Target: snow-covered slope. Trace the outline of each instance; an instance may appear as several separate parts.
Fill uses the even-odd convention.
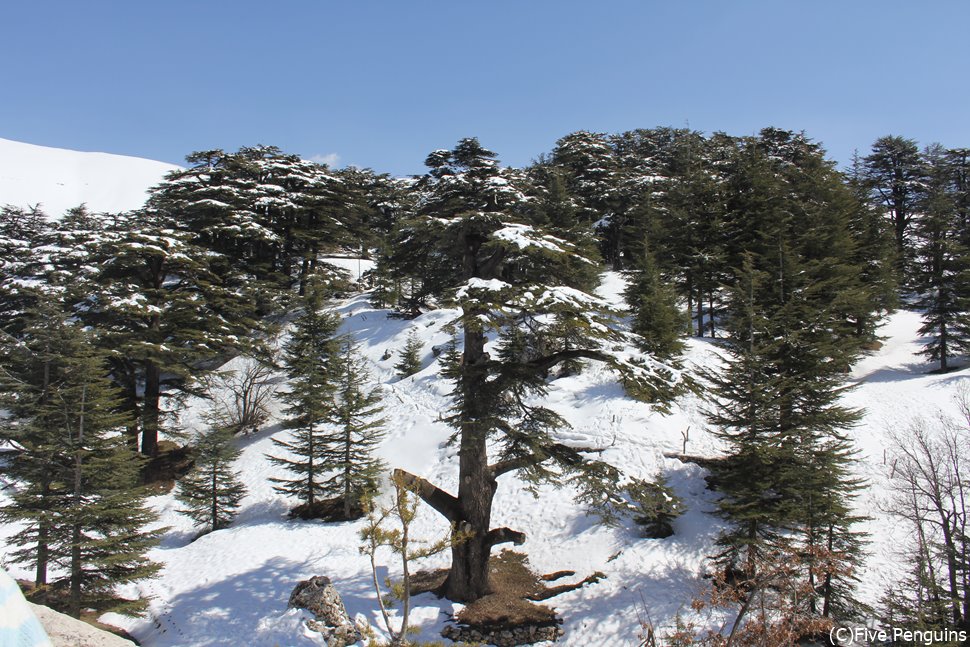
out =
[[[689,613],[690,599],[705,585],[702,575],[721,523],[713,513],[716,495],[705,489],[702,469],[663,456],[683,449],[681,432],[690,426],[689,454],[716,455],[718,442],[707,432],[699,397],[686,396],[665,416],[625,397],[612,375],[594,365],[580,375],[552,381],[548,403],[573,426],[560,435],[564,442],[605,448],[602,456],[632,477],[650,478],[662,470],[689,510],[674,523],[676,535],[662,540],[643,539],[632,526],[604,527],[589,518],[565,491],[543,486],[533,498],[511,474],[502,477],[495,500],[494,524],[526,531],[529,540],[521,547],[539,572],[574,569],[579,577],[601,570],[607,579],[548,601],[564,619],[565,645],[636,645],[639,619],[648,617],[659,627],[672,627],[678,613]],[[171,527],[151,557],[165,566],[157,579],[140,585],[140,593],[153,596],[148,619],[105,618],[131,632],[146,647],[239,645],[321,645],[321,640],[302,626],[303,611],[286,609],[288,595],[297,582],[313,575],[329,575],[342,595],[350,613],[380,627],[367,561],[358,553],[360,522],[332,524],[284,518],[293,503],[274,491],[267,478],[281,473],[264,456],[275,451],[271,438],[286,433],[276,424],[238,441],[243,453],[238,465],[250,491],[233,526],[192,541],[193,530],[171,495],[154,497],[153,506],[161,513],[160,525]],[[454,492],[457,478],[456,449],[447,443],[451,430],[439,419],[448,406],[449,382],[442,380],[430,347],[450,339],[443,327],[457,315],[456,311],[438,310],[409,321],[391,318],[370,306],[364,294],[337,303],[344,329],[358,339],[376,380],[384,386],[388,436],[379,452],[391,467],[402,467]],[[870,557],[859,587],[864,601],[875,602],[899,569],[893,550],[906,536],[886,515],[888,467],[882,463],[888,434],[919,414],[934,416],[936,408],[954,412],[953,396],[960,384],[970,385],[970,370],[934,376],[917,357],[919,315],[903,311],[891,316],[881,330],[885,344],[855,367],[851,378],[858,386],[845,397],[849,405],[866,408],[865,420],[851,432],[860,451],[858,471],[871,485],[858,501],[859,510],[872,517],[866,528],[871,533]],[[424,594],[416,599],[412,620],[424,639],[434,639],[458,605]],[[382,360],[386,350],[399,350],[412,329],[424,344],[423,371],[402,381],[393,374],[397,355]],[[719,346],[707,340],[688,341],[687,362],[712,368],[719,360]],[[448,530],[439,516],[423,505],[411,535],[436,539]],[[606,274],[600,295],[618,300],[624,283],[617,274]],[[197,400],[182,421],[187,427],[197,426],[206,405]],[[388,554],[380,576],[400,576],[397,564]],[[445,567],[449,557],[440,555],[421,566]],[[11,529],[0,529],[0,556],[4,553],[3,538]]]
[[[93,212],[119,212],[138,208],[144,203],[147,190],[161,181],[165,173],[178,168],[173,165],[146,159],[102,153],[71,151],[0,139],[0,205],[10,204],[19,207],[39,205],[48,216],[59,217],[68,209],[83,203]]]

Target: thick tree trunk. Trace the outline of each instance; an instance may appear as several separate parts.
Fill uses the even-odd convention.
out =
[[[141,453],[147,456],[154,457],[158,455],[158,438],[160,414],[160,390],[161,372],[159,367],[151,360],[145,362],[145,388],[142,415],[142,438]]]
[[[488,560],[491,547],[488,536],[492,503],[497,483],[488,465],[487,444],[488,429],[483,421],[484,415],[482,398],[484,382],[487,375],[482,365],[486,359],[484,348],[485,338],[483,332],[465,329],[462,374],[463,408],[459,460],[458,516],[454,524],[457,542],[452,546],[452,566],[444,587],[444,593],[450,600],[470,602],[488,594]]]

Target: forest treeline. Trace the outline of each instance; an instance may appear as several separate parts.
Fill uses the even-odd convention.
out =
[[[876,344],[879,320],[902,301],[922,309],[927,356],[945,371],[970,348],[970,149],[951,149],[887,135],[842,171],[803,133],[769,128],[750,138],[658,127],[612,135],[576,131],[526,168],[505,167],[473,137],[427,155],[425,176],[398,179],[367,169],[332,169],[267,146],[197,152],[153,190],[143,210],[93,215],[82,205],[62,215],[7,206],[0,215],[0,348],[4,404],[3,435],[17,451],[7,470],[19,487],[0,515],[23,524],[11,558],[34,567],[36,587],[47,587],[50,567],[66,573],[72,612],[118,583],[150,576],[155,568],[143,555],[158,534],[142,530],[150,516],[138,485],[151,475],[161,433],[176,431],[174,415],[219,363],[240,353],[259,358],[281,323],[297,315],[307,352],[291,349],[287,375],[299,388],[288,396],[293,430],[305,429],[287,448],[314,442],[315,425],[333,421],[313,409],[325,381],[338,374],[361,391],[360,411],[379,412],[377,393],[356,382],[352,345],[332,338],[335,322],[311,321],[322,300],[350,289],[348,277],[324,260],[335,253],[373,259],[375,268],[361,278],[375,303],[405,317],[444,305],[460,308],[445,376],[455,384],[448,418],[460,449],[459,492],[451,493],[404,471],[397,477],[456,528],[452,567],[442,591],[454,600],[473,601],[486,593],[492,546],[525,540],[523,531],[489,526],[497,477],[516,471],[525,484],[543,480],[569,484],[603,518],[643,509],[650,483],[628,483],[591,448],[570,447],[555,440],[563,418],[540,404],[549,380],[595,361],[611,366],[629,394],[663,410],[683,392],[709,386],[709,422],[729,450],[713,469],[730,529],[719,539],[717,603],[737,608],[735,644],[747,644],[744,632],[781,632],[780,617],[790,639],[820,631],[826,623],[862,614],[852,591],[862,551],[851,500],[862,485],[851,476],[852,447],[846,433],[862,413],[840,405],[847,370],[859,355]],[[913,626],[966,625],[970,602],[965,534],[960,564],[946,582],[923,578],[912,590]],[[680,358],[686,336],[721,338],[727,353],[722,370],[689,376]],[[626,273],[630,323],[591,293],[605,268]],[[365,477],[335,481],[346,515],[381,466],[362,455]],[[220,436],[209,437],[214,462],[234,456]],[[928,551],[920,559],[953,562],[956,543],[945,554]],[[242,485],[227,481],[229,503],[242,497]],[[316,491],[312,483],[302,500],[312,508]],[[280,484],[297,494],[298,478]],[[212,514],[211,529],[227,522]]]

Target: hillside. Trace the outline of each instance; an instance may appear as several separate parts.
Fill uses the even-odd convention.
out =
[[[11,205],[23,208],[38,205],[50,216],[59,217],[68,209],[83,203],[93,212],[119,212],[138,208],[144,203],[148,189],[161,181],[165,174],[178,166],[152,160],[95,152],[82,152],[39,146],[0,138],[0,205]]]
[[[606,580],[550,601],[565,620],[565,645],[635,644],[639,618],[649,616],[658,626],[671,627],[678,612],[686,613],[691,597],[703,587],[704,563],[721,523],[713,514],[715,494],[705,489],[703,469],[662,456],[682,448],[681,431],[690,426],[689,453],[714,456],[718,444],[706,431],[699,397],[683,397],[668,416],[626,398],[610,374],[593,365],[580,375],[552,381],[549,401],[573,426],[560,434],[563,442],[607,448],[603,456],[630,476],[648,478],[662,470],[689,510],[675,522],[676,535],[664,540],[643,539],[629,522],[613,529],[599,525],[562,491],[543,486],[535,499],[511,476],[503,477],[496,499],[496,523],[525,530],[529,538],[522,548],[540,573],[571,568],[580,576],[603,570]],[[335,524],[286,520],[285,515],[292,502],[274,492],[267,478],[280,472],[264,458],[281,427],[273,423],[258,433],[237,439],[244,453],[238,464],[250,492],[233,527],[192,541],[193,531],[171,494],[151,500],[168,532],[151,557],[165,565],[160,577],[141,586],[140,592],[153,597],[149,619],[105,618],[129,631],[148,647],[237,645],[244,641],[260,645],[320,645],[301,627],[302,612],[285,608],[288,595],[298,581],[320,573],[332,577],[351,614],[379,626],[366,558],[358,554],[360,522]],[[970,384],[967,371],[931,376],[916,358],[918,315],[903,310],[891,316],[882,328],[884,346],[857,364],[851,375],[858,387],[846,397],[849,405],[867,408],[864,420],[851,434],[859,453],[858,472],[870,485],[858,502],[859,511],[869,515],[870,557],[859,588],[865,600],[874,603],[898,574],[893,551],[906,538],[903,530],[885,516],[888,468],[882,464],[887,435],[918,415],[934,416],[936,408],[954,411],[952,397],[960,384]],[[449,339],[442,328],[457,312],[437,309],[411,321],[389,318],[359,294],[335,305],[344,318],[343,331],[355,334],[376,378],[383,386],[390,434],[379,452],[391,467],[401,467],[454,489],[457,468],[455,450],[446,443],[450,431],[438,418],[448,406],[449,383],[438,378],[439,366],[430,348]],[[458,605],[425,595],[418,598],[412,618],[426,639],[434,639]],[[401,381],[393,373],[396,356],[382,361],[383,352],[400,348],[412,328],[424,343],[423,371]],[[691,340],[686,358],[695,367],[716,366],[719,352],[714,342]],[[422,508],[414,533],[428,539],[447,531],[438,515]],[[607,273],[600,294],[616,299],[623,279]],[[182,423],[194,428],[206,405],[199,400],[191,405]],[[439,557],[424,565],[445,566],[448,557]],[[387,574],[399,575],[393,565]]]

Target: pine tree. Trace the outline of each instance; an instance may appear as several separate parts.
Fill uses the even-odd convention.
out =
[[[261,315],[284,307],[291,287],[298,284],[300,295],[304,292],[307,281],[318,269],[318,257],[326,245],[354,242],[353,228],[360,205],[358,197],[341,177],[323,166],[286,153],[274,146],[251,146],[232,154],[218,149],[193,153],[187,157],[188,168],[173,172],[154,190],[149,202],[150,207],[176,218],[194,235],[190,242],[218,253],[226,262],[221,268],[222,274],[246,277],[246,289],[260,295]]]
[[[425,288],[435,287],[438,297],[455,301],[461,309],[462,361],[448,363],[444,374],[454,381],[453,407],[448,420],[456,431],[459,461],[459,490],[454,496],[419,477],[397,469],[396,474],[426,502],[468,537],[452,546],[452,565],[442,591],[452,600],[473,601],[488,591],[488,559],[493,546],[507,542],[522,543],[525,534],[510,528],[491,528],[491,510],[499,476],[515,471],[528,481],[572,482],[585,494],[606,484],[616,488],[621,477],[616,469],[588,457],[585,450],[557,442],[554,432],[565,424],[562,418],[539,403],[547,388],[549,371],[569,360],[593,359],[621,368],[662,406],[677,388],[677,377],[646,357],[641,366],[610,352],[613,346],[631,342],[616,330],[616,317],[597,298],[561,281],[570,274],[559,270],[578,252],[569,241],[549,235],[533,223],[525,175],[499,166],[494,155],[474,139],[464,139],[452,150],[434,151],[425,162],[431,170],[421,183],[424,193],[417,217],[406,224],[410,249],[418,255],[411,268],[438,268]],[[579,345],[564,351],[550,332],[550,322],[565,322],[588,333]],[[491,331],[499,334],[494,353],[485,351]],[[500,449],[493,463],[489,456],[490,440]]]
[[[232,435],[229,430],[216,426],[199,435],[196,440],[193,454],[195,462],[193,468],[179,483],[176,497],[185,507],[179,511],[192,518],[195,527],[200,527],[204,533],[228,527],[234,518],[246,493],[246,487],[239,479],[234,463],[242,452],[232,443]]]
[[[962,239],[965,235],[958,205],[958,177],[951,166],[947,151],[938,145],[927,149],[924,155],[929,168],[924,211],[914,228],[915,261],[912,268],[914,284],[922,295],[916,304],[924,310],[923,323],[918,333],[930,338],[920,353],[939,363],[939,370],[946,371],[953,356],[961,351],[970,349],[970,277],[970,251],[965,247]]]
[[[411,330],[408,335],[404,346],[400,353],[400,361],[394,366],[398,376],[402,378],[408,377],[419,372],[422,368],[421,353],[423,346],[418,337],[416,331]]]
[[[190,233],[180,229],[176,217],[153,208],[119,217],[101,238],[92,240],[88,264],[96,266],[88,297],[77,309],[85,322],[104,331],[100,340],[111,352],[112,374],[125,393],[125,408],[140,415],[128,431],[134,445],[140,432],[142,454],[157,456],[159,435],[165,418],[166,392],[191,392],[201,371],[200,362],[221,354],[247,348],[254,332],[262,326],[254,319],[254,305],[243,289],[232,283],[232,273],[219,273],[220,256],[193,244]]]
[[[864,158],[866,173],[873,203],[883,209],[892,225],[896,247],[896,255],[899,283],[904,282],[912,254],[911,239],[911,226],[922,202],[926,178],[926,167],[915,141],[897,136],[884,136],[874,142],[870,154]]]
[[[303,313],[294,321],[292,336],[283,349],[283,361],[289,381],[289,390],[280,396],[288,406],[284,426],[291,430],[289,441],[273,437],[273,444],[289,455],[269,456],[270,462],[280,465],[294,475],[288,478],[272,478],[278,492],[297,497],[304,504],[297,509],[298,513],[313,516],[319,499],[327,493],[324,483],[326,471],[332,467],[328,464],[328,447],[326,443],[334,417],[336,363],[339,359],[340,343],[335,336],[340,323],[339,315],[323,310],[322,291],[311,284],[303,300]]]
[[[16,336],[24,325],[26,313],[35,305],[40,291],[38,287],[46,275],[47,265],[44,251],[52,237],[51,227],[45,215],[38,209],[22,209],[4,205],[0,210],[0,330]]]
[[[708,375],[717,404],[708,417],[728,448],[727,457],[715,472],[725,496],[720,509],[732,526],[720,537],[719,565],[749,583],[751,596],[764,594],[770,580],[759,569],[772,562],[771,555],[794,550],[804,554],[802,577],[816,594],[801,597],[804,612],[828,617],[851,606],[852,567],[859,561],[859,541],[849,503],[860,484],[849,475],[853,451],[844,433],[861,415],[837,403],[845,388],[843,367],[850,365],[859,348],[855,335],[843,331],[844,307],[842,295],[855,289],[850,272],[844,272],[852,252],[838,178],[816,163],[819,153],[796,138],[774,130],[742,152],[736,185],[742,192],[732,197],[733,206],[745,214],[751,234],[740,239],[742,260],[729,300],[727,364],[722,372]]]
[[[328,468],[335,471],[324,485],[324,490],[342,502],[344,519],[355,518],[363,513],[362,498],[376,491],[380,474],[386,469],[384,463],[373,455],[374,450],[385,437],[385,420],[380,417],[382,396],[381,389],[368,387],[370,377],[364,360],[350,338],[344,338],[341,343],[340,357],[335,374],[336,395],[334,404],[333,429],[327,443]]]
[[[14,476],[25,483],[10,507],[3,509],[3,517],[27,522],[25,527],[13,541],[20,547],[13,559],[36,564],[38,587],[46,584],[48,567],[54,563],[66,570],[67,612],[78,618],[82,606],[124,610],[138,609],[141,602],[116,599],[110,592],[115,585],[150,577],[157,569],[144,555],[155,542],[158,532],[146,532],[143,527],[155,518],[145,504],[145,492],[138,486],[140,462],[127,445],[121,432],[125,417],[119,413],[119,396],[108,380],[105,359],[86,332],[66,322],[66,315],[48,308],[28,332],[28,344],[20,347],[20,362],[13,365],[16,388],[14,412],[19,422],[10,435],[25,450],[14,464]]]
[[[849,315],[855,322],[856,336],[868,342],[876,341],[876,328],[882,316],[897,307],[896,249],[891,225],[871,203],[862,159],[854,155],[846,180],[853,197],[854,206],[851,211],[849,226],[855,246],[853,264],[858,267],[860,280],[865,289],[864,298],[857,302],[854,312]]]
[[[641,348],[646,352],[656,357],[670,360],[680,355],[685,345],[681,337],[684,327],[684,316],[677,307],[675,294],[663,281],[656,267],[652,253],[647,249],[640,264],[640,268],[626,290],[625,297],[633,313],[631,330],[642,338]]]
[[[558,140],[552,154],[551,163],[562,172],[566,187],[576,203],[576,217],[587,231],[594,231],[600,243],[600,250],[603,260],[619,271],[623,265],[621,236],[626,224],[626,212],[621,203],[618,189],[623,179],[614,152],[605,134],[577,131]]]

